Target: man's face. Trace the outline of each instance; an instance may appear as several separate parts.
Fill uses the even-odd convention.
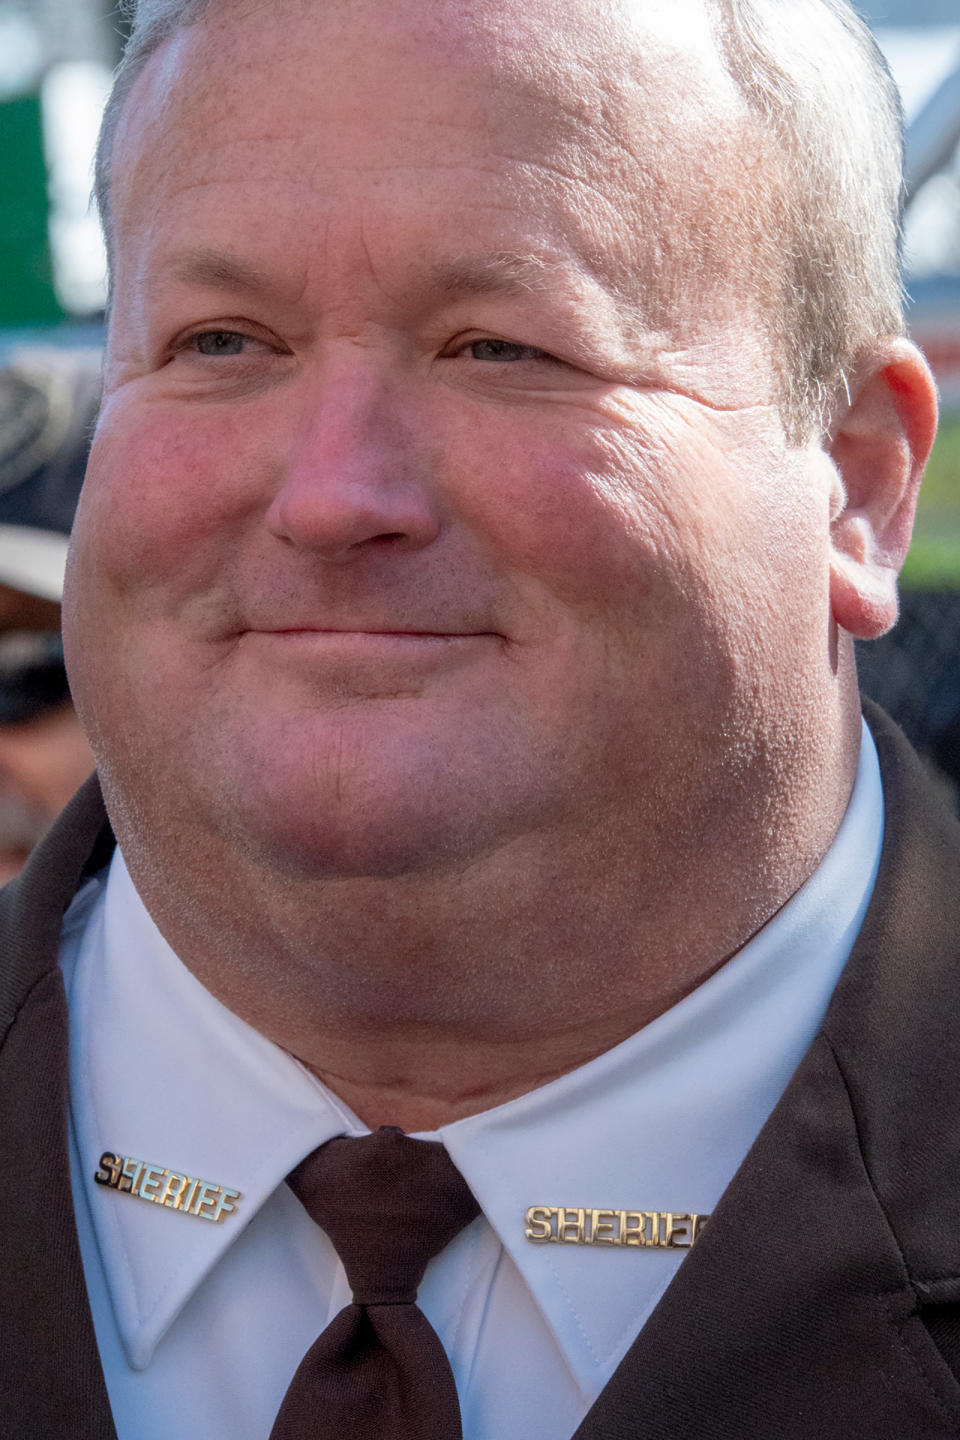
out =
[[[114,166],[116,281],[106,396],[75,531],[66,630],[73,687],[120,818],[148,816],[155,835],[191,827],[269,865],[322,872],[387,874],[467,862],[536,830],[575,836],[625,825],[644,843],[638,868],[763,796],[828,668],[827,479],[811,455],[785,447],[763,333],[715,256],[678,277],[680,239],[716,228],[708,198],[721,134],[737,103],[709,46],[699,5],[641,6],[637,17],[541,17],[524,8],[375,0],[336,6],[290,2],[233,18],[224,6],[155,55],[129,102]]]

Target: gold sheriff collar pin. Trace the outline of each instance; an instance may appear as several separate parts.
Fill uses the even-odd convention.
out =
[[[650,1212],[634,1210],[547,1206],[530,1206],[525,1214],[525,1238],[534,1243],[545,1243],[642,1248],[685,1249],[693,1247],[710,1217],[706,1214],[687,1212]]]
[[[102,1154],[93,1180],[98,1184],[145,1201],[216,1223],[237,1210],[237,1204],[243,1197],[238,1190],[141,1160],[107,1151]]]

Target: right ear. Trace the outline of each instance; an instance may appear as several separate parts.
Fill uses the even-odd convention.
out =
[[[831,603],[836,623],[855,637],[866,639],[878,637],[895,623],[898,608],[897,579],[910,543],[919,485],[936,430],[937,406],[935,383],[924,357],[912,343],[896,337],[883,341],[858,368],[850,383],[850,403],[837,421],[829,450],[839,478],[831,509]]]

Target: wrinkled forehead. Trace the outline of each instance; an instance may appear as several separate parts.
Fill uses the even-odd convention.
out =
[[[383,162],[383,187],[398,155],[429,196],[429,174],[474,165],[507,208],[552,203],[560,192],[572,226],[583,228],[582,242],[619,291],[649,284],[653,271],[666,305],[678,303],[668,279],[697,262],[700,274],[723,269],[731,254],[722,237],[739,183],[735,152],[744,105],[717,52],[707,0],[371,0],[280,0],[277,4],[242,6],[216,0],[200,23],[173,36],[149,62],[128,101],[115,144],[112,201],[118,254],[122,260],[125,235],[159,217],[174,176],[180,190],[245,177],[255,148],[271,135],[270,181],[320,184],[332,192],[371,183],[372,166],[358,154],[356,137],[366,135]]]

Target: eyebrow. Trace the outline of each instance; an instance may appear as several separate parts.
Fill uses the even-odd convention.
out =
[[[427,278],[433,288],[444,296],[480,295],[506,291],[535,291],[545,288],[553,277],[560,273],[570,276],[570,269],[560,261],[553,261],[539,255],[504,252],[477,258],[462,257],[452,261],[438,263],[428,271]]]
[[[197,248],[178,253],[169,263],[168,274],[182,283],[216,289],[260,293],[278,289],[276,281],[269,273],[248,262],[211,249]]]
[[[599,268],[586,262],[538,253],[503,252],[477,257],[462,257],[435,265],[426,272],[425,281],[432,292],[451,302],[463,297],[494,294],[561,294],[557,282],[564,281],[567,300],[579,308],[581,326],[589,314],[596,331],[600,312],[616,318],[617,325],[628,317],[648,327],[650,321],[640,298],[630,294]]]

